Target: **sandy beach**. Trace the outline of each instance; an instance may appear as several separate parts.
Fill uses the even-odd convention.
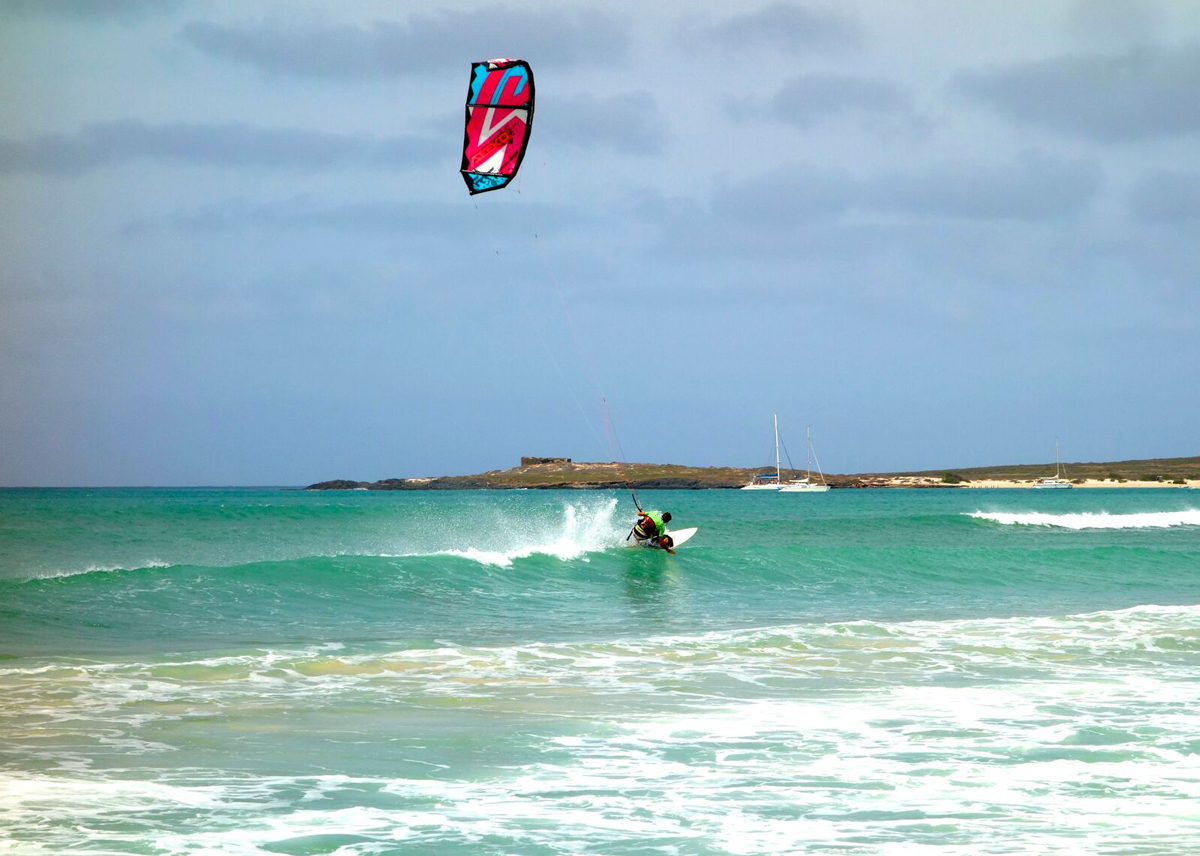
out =
[[[946,484],[939,477],[929,476],[902,476],[873,480],[869,484],[873,487],[891,487],[895,488],[912,487],[1016,489],[1034,489],[1037,479],[1008,480],[1004,479],[983,479],[964,481],[957,484]],[[1092,479],[1083,479],[1072,483],[1073,488],[1108,488],[1127,489],[1134,488],[1177,489],[1200,488],[1200,480],[1185,480],[1185,484],[1178,484],[1167,481]]]
[[[1200,488],[1200,481],[1195,480],[1187,481],[1183,484],[1176,484],[1166,481],[1132,480],[1085,479],[1071,483],[1074,488],[1116,488],[1120,489],[1137,488],[1175,489]],[[978,480],[964,483],[958,486],[969,488],[1033,488],[1037,480]]]

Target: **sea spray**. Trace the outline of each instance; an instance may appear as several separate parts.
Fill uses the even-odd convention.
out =
[[[586,561],[587,554],[622,545],[622,536],[629,531],[615,522],[618,502],[614,497],[588,504],[568,503],[560,516],[548,515],[503,519],[490,531],[464,532],[461,537],[468,547],[438,551],[437,555],[454,555],[490,565],[510,566],[514,560],[537,555],[552,556],[564,561],[579,558]]]

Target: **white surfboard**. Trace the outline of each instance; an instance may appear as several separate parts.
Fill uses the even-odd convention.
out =
[[[677,530],[668,530],[667,533],[673,540],[673,548],[677,548],[694,536],[698,530],[698,527],[693,527]],[[641,541],[631,538],[626,542],[631,546],[635,545],[657,549],[657,545],[649,539]]]
[[[677,548],[692,538],[698,532],[698,527],[692,527],[678,530],[668,531],[667,534],[673,539],[673,547]]]

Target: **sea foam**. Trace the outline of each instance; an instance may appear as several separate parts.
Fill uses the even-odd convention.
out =
[[[339,774],[314,776],[159,766],[0,774],[0,805],[17,833],[40,833],[50,853],[86,848],[100,834],[111,848],[135,847],[148,838],[168,854],[295,852],[317,850],[476,850],[478,841],[503,842],[491,850],[564,852],[707,851],[741,854],[868,849],[883,854],[1000,852],[1017,840],[1037,852],[1078,852],[1102,832],[1119,852],[1190,852],[1198,830],[1193,806],[1200,797],[1200,756],[1187,750],[1197,727],[1196,685],[1178,677],[1195,662],[1198,607],[1164,605],[1065,616],[803,624],[614,640],[336,654],[342,663],[380,666],[371,672],[308,675],[295,667],[333,653],[316,647],[262,656],[271,684],[245,679],[204,683],[161,671],[195,663],[128,665],[70,682],[17,689],[71,694],[72,705],[46,705],[22,736],[40,754],[55,732],[73,752],[101,726],[104,742],[150,732],[170,738],[184,759],[195,756],[187,737],[191,716],[205,730],[196,737],[204,753],[217,732],[236,750],[247,726],[257,748],[273,734],[296,734],[289,712],[299,707],[331,729],[306,735],[315,757],[336,759]],[[480,751],[474,743],[468,776],[448,765],[457,757],[425,739],[476,728],[481,714],[503,726],[482,737],[509,751],[478,774]],[[391,740],[403,728],[424,736],[382,767],[369,743],[355,764],[340,730]],[[131,703],[130,687],[156,694]],[[430,725],[431,708],[451,731]]]
[[[979,511],[971,512],[967,516],[1007,525],[1042,526],[1075,530],[1096,529],[1139,529],[1166,528],[1180,526],[1200,526],[1200,510],[1191,509],[1180,511],[1152,512],[1113,514],[1105,512],[1091,512],[1057,514],[1037,512],[989,512]]]

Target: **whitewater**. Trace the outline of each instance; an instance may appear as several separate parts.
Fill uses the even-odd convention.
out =
[[[606,492],[318,493],[271,489],[0,491],[0,854],[198,854],[561,853],[1185,853],[1200,843],[1200,682],[1200,523],[1184,492],[1121,490],[1038,495],[1028,491],[833,491],[815,499],[716,491],[651,493],[641,499],[702,532],[675,556],[622,547],[634,512],[628,497]]]
[[[1149,529],[1182,526],[1200,526],[1200,509],[1188,509],[1180,511],[1151,512],[1115,514],[1104,512],[1058,513],[1036,512],[992,512],[974,511],[969,516],[1002,524],[1055,527],[1077,530],[1092,529]]]

